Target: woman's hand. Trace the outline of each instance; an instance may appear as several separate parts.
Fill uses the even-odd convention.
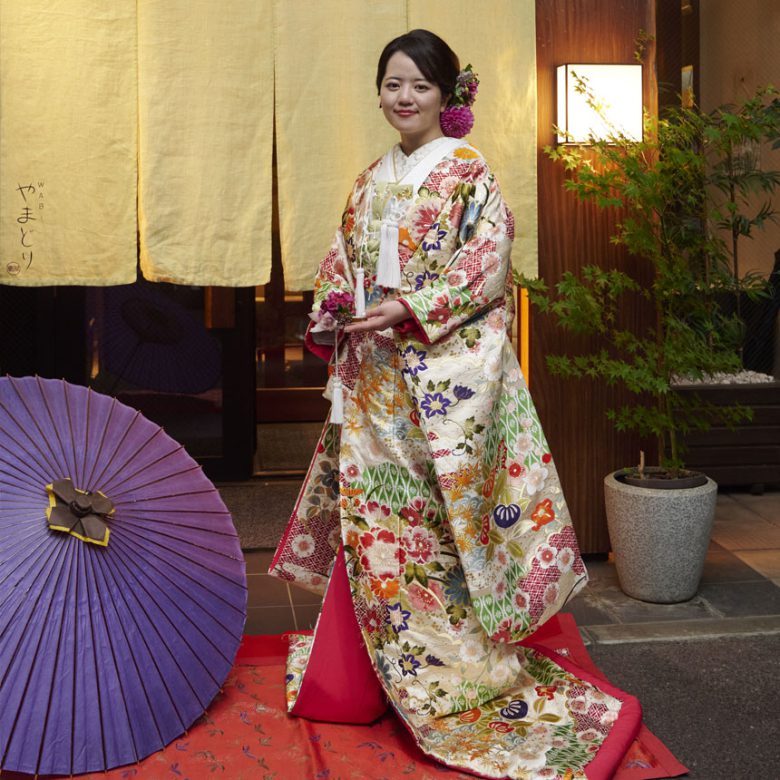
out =
[[[387,301],[371,309],[367,310],[365,319],[352,322],[344,328],[344,333],[354,333],[370,331],[381,331],[393,326],[411,317],[411,315],[404,305],[398,301]]]

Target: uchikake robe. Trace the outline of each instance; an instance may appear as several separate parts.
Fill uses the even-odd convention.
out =
[[[638,727],[638,703],[613,688],[610,694],[536,649],[515,643],[528,638],[586,584],[587,576],[550,452],[509,337],[514,311],[510,256],[514,222],[487,163],[474,148],[464,142],[448,149],[418,189],[378,178],[381,159],[364,171],[355,183],[330,251],[321,263],[315,284],[315,308],[332,291],[353,292],[356,267],[364,268],[368,307],[392,298],[403,302],[411,317],[391,330],[340,338],[337,370],[346,392],[343,426],[326,424],[270,573],[319,593],[325,592],[336,551],[342,546],[355,614],[370,662],[394,708],[426,753],[449,765],[488,777],[535,778],[583,778],[586,766],[611,766],[603,754],[615,753],[615,765]],[[382,221],[391,210],[398,221],[399,290],[388,290],[374,284]],[[293,641],[288,666],[288,702],[293,711],[313,642],[303,635]],[[330,351],[306,341],[325,358]]]

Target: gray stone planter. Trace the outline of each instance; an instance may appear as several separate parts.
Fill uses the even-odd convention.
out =
[[[627,485],[617,480],[614,472],[605,478],[606,511],[610,538],[621,588],[628,595],[641,600],[657,603],[673,603],[688,600],[697,592],[709,543],[715,508],[717,485],[711,478],[701,487],[684,489],[651,489]]]

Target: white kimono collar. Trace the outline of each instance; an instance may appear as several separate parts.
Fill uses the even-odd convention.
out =
[[[411,184],[414,198],[435,166],[445,157],[464,143],[461,139],[443,136],[430,142],[425,146],[430,148],[424,156],[403,176],[397,180],[394,175],[393,156],[393,147],[383,157],[375,178],[375,182],[388,182],[400,184]]]

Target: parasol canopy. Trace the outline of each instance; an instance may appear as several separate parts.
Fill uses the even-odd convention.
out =
[[[101,357],[109,371],[116,375],[117,381],[124,380],[142,388],[172,393],[195,394],[205,392],[219,383],[222,367],[222,359],[219,341],[182,305],[158,290],[156,285],[141,280],[133,284],[110,287],[102,291],[105,303],[104,325],[101,331]]]
[[[231,517],[215,488],[183,448],[141,414],[107,396],[59,380],[0,377],[0,769],[35,774],[79,774],[135,762],[163,747],[182,733],[204,712],[229,673],[242,635],[246,612],[245,565]]]

